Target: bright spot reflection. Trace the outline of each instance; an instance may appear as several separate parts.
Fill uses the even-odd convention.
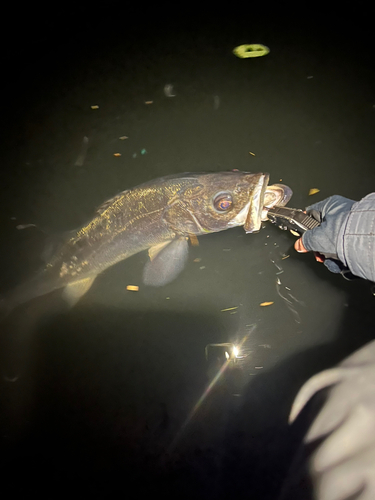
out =
[[[202,404],[220,379],[230,364],[239,356],[241,347],[256,328],[256,323],[251,328],[237,345],[232,347],[232,356],[225,350],[225,360],[203,393],[182,425],[180,429],[169,447],[170,452],[176,445],[178,441],[181,437],[185,429],[193,418]],[[207,358],[207,345],[206,347],[206,360]],[[223,344],[211,344],[218,346]]]

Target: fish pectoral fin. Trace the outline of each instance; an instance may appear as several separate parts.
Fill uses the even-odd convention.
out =
[[[81,297],[89,290],[93,283],[96,277],[89,277],[91,278],[86,278],[68,285],[64,289],[62,295],[65,301],[72,307],[76,304]]]
[[[172,281],[181,273],[185,266],[188,255],[188,243],[185,237],[181,237],[172,241],[167,244],[159,245],[150,249],[153,256],[151,260],[145,266],[143,274],[143,281],[145,285],[152,286],[162,286]],[[152,252],[153,248],[158,250],[156,252]]]
[[[149,248],[148,252],[151,262],[167,245],[171,244],[171,241],[166,241],[159,244],[153,246]]]

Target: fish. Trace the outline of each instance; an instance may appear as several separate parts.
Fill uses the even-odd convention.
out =
[[[110,267],[140,252],[148,250],[150,258],[143,269],[143,283],[148,286],[163,286],[175,279],[184,268],[188,257],[188,238],[222,231],[242,225],[247,233],[260,231],[262,221],[267,219],[263,208],[287,202],[293,193],[288,186],[275,184],[268,187],[269,174],[235,171],[187,173],[162,177],[121,192],[105,202],[97,209],[93,218],[84,225],[49,243],[43,256],[44,264],[29,280],[17,286],[0,299],[0,318],[22,304],[58,289],[63,289],[62,295],[69,306],[73,306],[88,292],[98,275]]]

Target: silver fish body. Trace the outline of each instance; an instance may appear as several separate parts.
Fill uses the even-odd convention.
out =
[[[275,195],[275,188],[268,186],[269,174],[231,171],[216,173],[190,173],[159,178],[120,193],[100,206],[92,220],[77,230],[71,232],[65,240],[56,246],[43,268],[29,281],[20,285],[4,297],[2,304],[9,311],[18,305],[62,287],[64,297],[72,306],[88,291],[97,276],[111,266],[137,253],[148,249],[151,258],[144,270],[143,281],[146,285],[161,286],[173,280],[183,270],[188,254],[188,237],[221,231],[237,226],[245,225],[246,232],[260,231],[263,206],[286,204],[293,192],[285,185],[281,195]]]

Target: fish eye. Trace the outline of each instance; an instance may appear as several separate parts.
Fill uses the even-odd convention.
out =
[[[213,205],[216,211],[221,212],[225,212],[231,209],[233,204],[233,200],[231,194],[226,192],[221,192],[217,194],[216,194],[213,199]]]

